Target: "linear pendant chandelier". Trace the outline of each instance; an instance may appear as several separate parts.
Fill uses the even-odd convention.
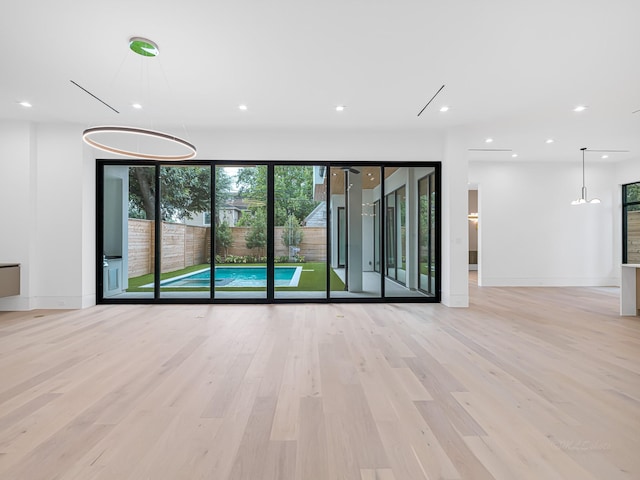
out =
[[[176,161],[187,160],[195,157],[197,153],[196,147],[189,142],[176,136],[154,130],[125,126],[99,126],[85,129],[82,135],[83,141],[92,147],[103,151],[133,158],[167,161]],[[113,133],[128,136],[145,136],[157,141],[168,142],[174,146],[184,149],[184,153],[166,154],[147,153],[125,148],[118,147],[104,140],[95,139],[101,135],[106,136]],[[140,37],[131,37],[129,41],[129,48],[135,53],[144,57],[156,57],[159,53],[159,49],[156,43],[151,40]]]
[[[585,185],[585,151],[587,150],[587,146],[580,149],[582,152],[582,181],[581,196],[577,199],[572,201],[571,205],[595,204],[601,203],[600,199],[594,197],[592,200],[588,200],[587,193],[587,189]]]

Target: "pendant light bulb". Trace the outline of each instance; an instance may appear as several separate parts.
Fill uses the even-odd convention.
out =
[[[588,196],[587,193],[587,189],[585,185],[585,151],[587,150],[587,146],[580,149],[582,152],[582,183],[581,194],[580,198],[572,201],[570,205],[580,205],[589,203],[590,204],[599,204],[601,203],[600,199],[596,198],[591,200],[587,200]]]

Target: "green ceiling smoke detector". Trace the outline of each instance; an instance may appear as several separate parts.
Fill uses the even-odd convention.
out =
[[[156,43],[151,40],[145,38],[139,37],[132,37],[129,41],[129,46],[132,51],[140,55],[148,57],[156,57],[159,53],[159,49]]]

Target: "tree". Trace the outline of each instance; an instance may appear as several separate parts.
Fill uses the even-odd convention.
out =
[[[289,215],[293,215],[299,219],[304,219],[320,203],[313,200],[313,166],[283,165],[275,167],[274,177],[275,215],[275,226],[285,226]],[[263,164],[253,167],[243,168],[239,170],[237,181],[240,195],[249,200],[264,205],[267,199],[267,168]]]
[[[225,257],[229,256],[228,255],[228,248],[233,245],[233,238],[231,229],[229,225],[226,221],[224,221],[218,225],[216,229],[216,244],[218,248],[224,248]]]
[[[636,202],[640,201],[640,182],[636,183],[626,185],[626,201],[629,202]]]
[[[161,216],[163,221],[192,218],[194,214],[210,211],[211,182],[210,168],[203,166],[179,167],[164,167],[160,166],[161,195]],[[134,218],[145,218],[151,220],[155,220],[155,177],[156,167],[129,167],[129,217]],[[227,202],[230,193],[231,179],[222,168],[217,168],[216,175],[215,221],[219,224],[219,209]]]
[[[250,216],[249,225],[249,231],[245,238],[247,248],[251,250],[259,250],[259,252],[263,257],[266,253],[265,251],[267,240],[267,230],[266,211],[264,207],[262,208],[255,208]]]
[[[293,215],[289,215],[289,217],[285,224],[283,229],[281,238],[282,242],[287,248],[291,247],[295,247],[299,245],[302,241],[304,236],[303,231],[297,218]]]

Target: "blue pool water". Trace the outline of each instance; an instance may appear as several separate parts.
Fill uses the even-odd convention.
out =
[[[215,269],[215,274],[214,278],[216,287],[266,287],[266,267],[222,266],[217,266]],[[166,287],[210,287],[210,269],[205,269],[200,271],[167,280],[161,282],[161,286]],[[277,266],[275,269],[275,286],[297,286],[300,278],[302,267],[281,267]]]

